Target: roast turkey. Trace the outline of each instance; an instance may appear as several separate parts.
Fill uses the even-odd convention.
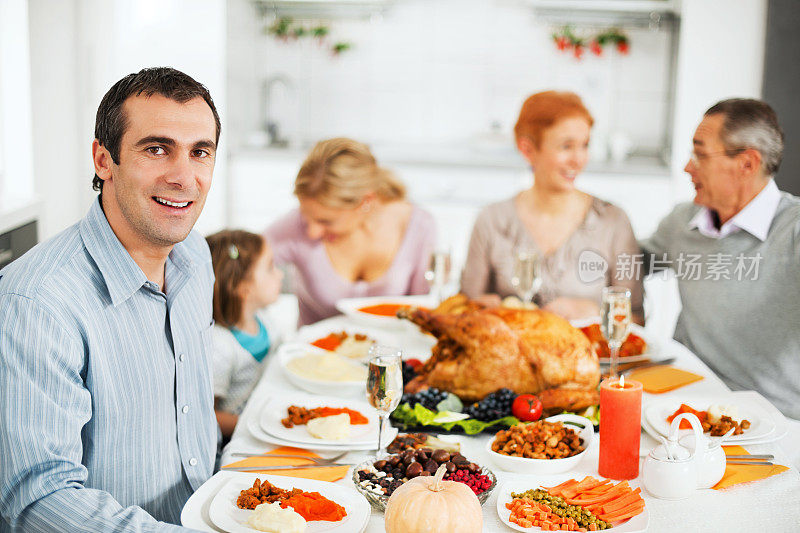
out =
[[[478,401],[490,393],[504,387],[519,393],[540,393],[546,410],[570,409],[575,410],[598,403],[597,387],[600,376],[599,362],[587,337],[566,320],[552,313],[538,309],[486,308],[459,295],[446,301],[436,310],[413,308],[402,311],[399,316],[410,320],[438,339],[430,358],[421,369],[419,379],[425,385],[454,393],[465,401]]]

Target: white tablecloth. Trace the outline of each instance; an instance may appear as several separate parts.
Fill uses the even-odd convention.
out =
[[[797,469],[800,464],[800,423],[790,421],[790,433],[779,442],[746,447],[752,453],[773,453],[777,463],[795,466],[787,472],[755,483],[739,485],[722,491],[700,490],[691,499],[675,502],[656,499],[645,494],[647,508],[650,514],[650,532],[688,531],[795,531],[800,523],[800,474]],[[268,397],[297,389],[287,381],[276,360],[272,360],[254,391],[241,416],[230,443],[225,447],[221,464],[233,463],[232,452],[264,452],[275,448],[252,438],[247,429],[248,420],[257,416],[260,408]],[[670,340],[660,342],[662,354],[678,358],[673,365],[706,376],[703,380],[669,393],[656,396],[645,394],[644,404],[652,397],[661,398],[700,394],[727,394],[729,390],[697,357],[680,344]],[[529,481],[532,486],[536,483],[535,477],[503,472],[493,465],[485,451],[488,435],[461,438],[463,454],[473,461],[488,466],[497,476],[499,484],[511,480]],[[483,507],[484,531],[491,532],[513,531],[500,523],[496,509],[496,490]],[[574,472],[575,476],[588,475],[597,476],[598,446],[593,446]],[[345,317],[333,317],[313,327],[334,331],[355,325]],[[185,521],[185,525],[206,531],[216,531],[210,523],[193,513]],[[383,513],[373,511],[366,533],[379,533],[384,531]],[[355,464],[367,459],[366,452],[351,452],[342,461]],[[657,443],[643,432],[640,455],[644,455]],[[213,478],[201,490],[205,494],[214,494]],[[350,478],[345,478],[336,483],[351,487]],[[391,333],[402,340],[403,334]],[[638,479],[631,483],[637,485]]]

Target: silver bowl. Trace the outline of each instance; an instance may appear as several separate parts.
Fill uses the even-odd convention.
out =
[[[358,464],[353,467],[351,479],[357,491],[363,495],[374,509],[383,512],[385,511],[389,496],[383,494],[379,495],[361,486],[358,474],[359,470],[369,470],[378,459],[371,459]],[[477,496],[481,506],[487,501],[491,493],[497,485],[497,479],[493,472],[486,467],[478,465],[480,468],[479,473],[486,476],[490,479],[491,483],[490,487],[485,491]],[[392,455],[380,458],[387,459]]]

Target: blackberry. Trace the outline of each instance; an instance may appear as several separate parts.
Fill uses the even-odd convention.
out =
[[[409,403],[411,408],[412,408],[418,403],[429,410],[436,411],[436,405],[447,397],[447,393],[434,388],[429,388],[413,394],[405,394],[402,396],[401,403]]]
[[[482,401],[471,404],[464,409],[464,413],[475,419],[483,421],[490,421],[505,417],[510,415],[513,402],[517,394],[506,388],[502,388],[486,396]]]
[[[403,384],[407,384],[413,379],[417,376],[417,373],[413,367],[406,362],[404,360],[402,363],[402,368]]]

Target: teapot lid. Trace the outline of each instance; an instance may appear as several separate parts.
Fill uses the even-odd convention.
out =
[[[688,449],[676,443],[671,446],[671,448],[673,459],[668,458],[665,446],[660,444],[653,448],[650,453],[650,456],[658,460],[668,462],[682,462],[690,459],[691,455]]]

